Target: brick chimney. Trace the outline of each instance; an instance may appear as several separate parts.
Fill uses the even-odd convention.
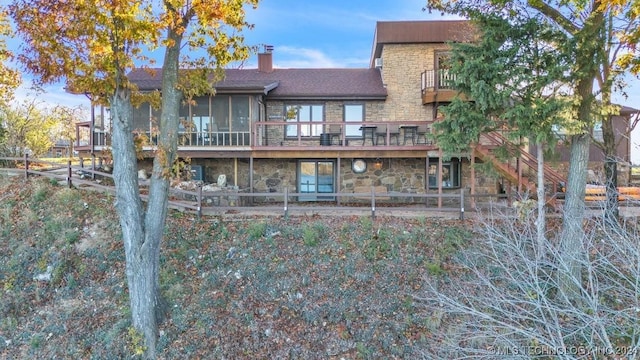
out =
[[[273,45],[265,45],[263,52],[258,54],[258,70],[261,72],[269,73],[273,71],[273,58],[272,54],[273,50]]]

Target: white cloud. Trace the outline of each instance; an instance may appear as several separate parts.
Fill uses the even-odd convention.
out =
[[[280,68],[341,68],[353,66],[354,59],[334,59],[329,56],[320,50],[316,49],[287,46],[279,46],[275,48],[274,55],[274,66]],[[280,54],[284,60],[279,60]]]
[[[81,106],[87,109],[90,109],[90,102],[88,98],[84,96],[67,93],[62,84],[56,84],[44,86],[41,90],[33,88],[32,84],[27,80],[15,91],[15,101],[22,102],[26,100],[35,100],[42,108],[52,108],[59,105],[69,107],[74,107]]]

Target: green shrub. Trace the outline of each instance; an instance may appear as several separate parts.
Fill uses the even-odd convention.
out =
[[[267,223],[265,222],[251,222],[247,230],[248,235],[250,240],[255,240],[260,238],[264,236],[267,228]]]
[[[80,232],[77,230],[73,229],[71,230],[66,232],[65,235],[65,241],[67,245],[72,245],[76,243],[80,238]]]
[[[43,202],[48,198],[48,193],[49,195],[48,189],[45,187],[39,186],[34,193],[32,197],[32,205],[35,206]]]
[[[379,260],[385,258],[389,258],[393,256],[393,252],[392,237],[390,231],[385,229],[379,229],[376,233],[371,236],[369,240],[364,243],[363,254],[367,260],[372,261]]]
[[[316,228],[311,225],[305,224],[302,231],[303,243],[308,246],[315,246],[319,243],[318,234]]]
[[[445,270],[441,266],[440,262],[428,262],[425,264],[425,268],[430,275],[436,276],[440,276],[445,274]]]

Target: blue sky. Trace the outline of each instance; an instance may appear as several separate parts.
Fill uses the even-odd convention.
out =
[[[368,67],[376,21],[393,20],[417,20],[453,18],[421,11],[426,0],[348,0],[338,1],[262,0],[256,10],[248,9],[247,20],[255,25],[255,29],[243,31],[248,45],[270,44],[274,46],[274,66],[284,68]],[[47,92],[39,96],[43,101],[71,105],[88,105],[86,98],[65,93],[61,84],[46,87]],[[245,62],[244,67],[257,67],[257,57],[253,56]],[[23,97],[30,95],[29,91],[23,87],[18,96]],[[9,46],[17,46],[17,42],[10,41]]]
[[[255,29],[246,33],[247,43],[263,43],[274,45],[274,66],[290,68],[312,67],[368,67],[376,21],[444,19],[453,17],[444,17],[439,14],[430,14],[421,10],[426,0],[346,0],[340,1],[330,0],[320,1],[264,0],[256,11],[249,13],[248,20],[256,24]]]
[[[427,0],[329,0],[319,1],[297,0],[262,0],[257,10],[248,10],[246,19],[256,27],[244,32],[247,44],[252,45],[268,44],[274,46],[274,67],[286,68],[368,67],[370,58],[376,21],[407,20],[453,19],[453,16],[443,16],[438,12],[430,13],[421,11]],[[47,87],[47,93],[38,97],[44,101],[56,104],[76,105],[80,104],[88,106],[88,102],[85,98],[65,93],[61,85]],[[640,109],[640,79],[629,77],[631,87],[627,90],[629,98],[625,99],[618,95],[614,99],[618,103]],[[635,145],[632,151],[633,163],[640,163],[640,146]],[[249,68],[257,66],[257,59],[255,55],[244,64]],[[27,96],[27,91],[23,89],[18,96],[22,97]],[[633,142],[640,144],[640,131],[635,131],[639,138]]]

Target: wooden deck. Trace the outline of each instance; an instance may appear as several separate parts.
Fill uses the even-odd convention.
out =
[[[263,122],[253,123],[251,131],[222,133],[193,132],[185,135],[186,141],[178,146],[179,155],[192,158],[358,158],[425,158],[426,152],[438,150],[430,138],[431,124],[424,121],[374,121],[349,123],[341,122],[319,122],[308,125],[301,123],[293,124],[281,122]],[[109,138],[102,132],[89,137],[89,143],[77,143],[74,148],[81,157],[89,157],[93,154],[99,154],[111,146]],[[327,131],[318,130],[311,136],[302,136],[308,129],[304,126],[313,126]],[[348,127],[360,126],[368,131],[356,136]],[[221,137],[231,140],[211,144],[208,139]],[[286,136],[290,126],[297,127],[294,136]],[[153,156],[153,144],[144,148],[149,156]],[[237,136],[240,132],[244,136]],[[347,134],[348,129],[351,133]]]

